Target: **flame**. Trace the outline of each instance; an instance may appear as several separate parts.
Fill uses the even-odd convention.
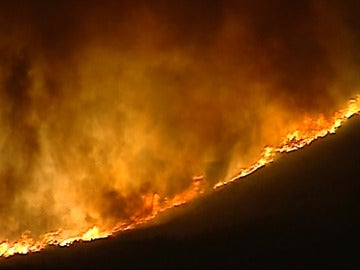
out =
[[[278,147],[270,146],[266,146],[263,151],[259,159],[254,164],[247,168],[243,168],[236,176],[228,180],[218,182],[213,188],[216,189],[229,183],[244,177],[250,174],[269,163],[273,162],[276,155],[280,153],[291,152],[302,148],[310,144],[317,139],[322,138],[330,134],[334,134],[339,127],[347,120],[354,115],[360,114],[360,95],[358,95],[354,98],[350,99],[346,106],[335,113],[331,118],[327,119],[322,115],[320,115],[316,118],[312,118],[306,117],[296,130],[288,133]]]
[[[77,242],[84,242],[102,238],[106,238],[119,232],[125,231],[136,228],[155,218],[158,214],[170,209],[186,204],[190,202],[206,191],[210,192],[240,179],[273,162],[276,155],[297,150],[306,146],[318,139],[334,133],[351,117],[360,113],[360,95],[358,95],[349,101],[347,105],[338,111],[331,118],[325,118],[323,115],[313,118],[306,117],[296,130],[289,132],[278,146],[269,145],[265,147],[257,161],[250,166],[242,169],[233,177],[227,180],[220,181],[214,185],[212,189],[206,188],[205,182],[203,176],[195,176],[190,187],[184,191],[170,198],[163,197],[156,193],[142,195],[142,203],[143,207],[139,210],[127,220],[119,222],[114,228],[103,228],[100,226],[94,226],[83,232],[73,235],[71,232],[60,229],[43,235],[37,239],[33,239],[30,232],[26,232],[15,242],[3,241],[0,245],[0,257],[8,257],[17,254],[24,254],[41,251],[48,246],[58,246],[62,247],[69,246]]]
[[[97,239],[106,238],[118,232],[133,229],[151,220],[160,213],[171,208],[180,206],[189,202],[204,192],[203,180],[203,176],[197,176],[193,178],[192,185],[186,190],[170,199],[166,198],[161,198],[157,193],[145,195],[143,197],[143,211],[136,213],[127,221],[120,222],[113,228],[111,230],[95,226],[78,235],[71,235],[70,232],[64,231],[60,229],[56,231],[45,234],[36,240],[30,237],[30,232],[25,232],[18,240],[13,242],[5,241],[0,244],[0,257],[8,257],[17,254],[26,254],[30,252],[37,252],[42,250],[46,247],[51,245],[64,247],[69,246],[77,242],[82,242],[91,241]]]

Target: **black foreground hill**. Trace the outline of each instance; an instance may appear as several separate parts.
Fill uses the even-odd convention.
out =
[[[272,164],[241,180],[207,196],[203,197],[188,205],[175,209],[160,225],[127,232],[110,238],[82,244],[77,244],[69,248],[51,247],[41,252],[28,255],[22,255],[0,260],[0,268],[250,268],[360,268],[359,246],[360,236],[360,116],[353,116],[336,134],[315,142],[302,150],[282,155]]]

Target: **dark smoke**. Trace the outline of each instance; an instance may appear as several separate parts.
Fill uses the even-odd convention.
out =
[[[305,116],[329,115],[359,90],[360,50],[356,49],[360,39],[359,1],[181,1],[37,1],[1,2],[0,7],[0,223],[1,239],[17,237],[27,229],[38,235],[57,228],[83,228],[96,224],[111,226],[119,220],[129,218],[137,211],[150,211],[142,208],[142,195],[156,192],[163,197],[170,197],[189,186],[194,175],[203,174],[210,185],[235,173],[241,167],[250,165],[266,144],[275,144]]]

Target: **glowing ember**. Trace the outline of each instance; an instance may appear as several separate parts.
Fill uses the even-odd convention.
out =
[[[185,191],[170,198],[161,198],[158,193],[147,194],[142,196],[142,201],[143,207],[128,219],[124,221],[120,221],[114,228],[102,228],[99,226],[94,226],[84,232],[74,235],[69,232],[60,230],[42,235],[39,239],[32,239],[29,232],[24,233],[18,240],[13,242],[3,241],[0,245],[0,257],[8,257],[17,254],[25,254],[39,251],[50,245],[61,246],[69,246],[76,242],[89,241],[96,239],[108,237],[118,232],[136,228],[154,218],[160,213],[166,210],[188,203],[201,194],[205,192],[204,176],[193,177],[192,185]],[[230,179],[221,181],[214,185],[213,189],[216,189],[250,174],[274,160],[275,155],[280,153],[293,151],[308,145],[316,139],[324,137],[329,134],[333,134],[346,120],[360,112],[360,95],[355,98],[350,100],[346,106],[335,113],[332,118],[326,119],[321,115],[317,118],[306,118],[299,128],[285,136],[281,144],[277,146],[266,146],[263,151],[259,159],[249,167],[241,169],[237,175]]]

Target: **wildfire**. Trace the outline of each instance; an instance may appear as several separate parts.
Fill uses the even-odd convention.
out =
[[[187,203],[210,189],[206,190],[205,185],[205,180],[203,176],[193,177],[192,185],[182,193],[178,194],[171,198],[162,198],[158,193],[146,194],[142,196],[142,208],[127,220],[119,222],[114,228],[103,228],[100,226],[94,226],[89,229],[75,235],[62,229],[42,235],[39,239],[32,239],[30,232],[26,232],[15,242],[3,241],[0,245],[0,257],[8,257],[17,254],[26,254],[30,252],[37,252],[51,245],[64,247],[69,246],[77,242],[83,242],[108,237],[122,231],[133,229],[155,218],[158,214],[167,210]],[[238,174],[228,180],[220,181],[213,186],[213,191],[223,186],[240,179],[248,175],[274,161],[275,156],[281,153],[294,151],[308,145],[318,139],[334,133],[346,120],[360,112],[360,94],[353,99],[351,99],[345,107],[336,112],[333,116],[328,119],[321,115],[316,118],[305,118],[299,128],[287,134],[278,146],[273,146],[269,145],[264,148],[258,160],[249,167],[241,169]]]
[[[160,213],[168,209],[188,203],[200,194],[204,192],[203,181],[203,177],[199,176],[193,178],[192,185],[186,190],[170,199],[166,198],[161,198],[157,193],[145,195],[143,197],[143,210],[152,210],[150,211],[142,211],[139,213],[135,213],[129,220],[120,222],[113,229],[106,229],[95,226],[77,235],[71,235],[71,232],[67,232],[60,229],[56,231],[45,234],[36,240],[30,237],[30,232],[25,232],[18,240],[13,242],[5,241],[0,244],[0,257],[8,257],[17,254],[26,254],[30,252],[35,252],[40,251],[49,245],[65,247],[65,246],[69,246],[76,242],[84,242],[108,237],[118,232],[130,230],[135,228],[151,220]],[[149,214],[144,214],[145,212]]]
[[[236,176],[228,180],[218,182],[214,187],[216,189],[229,183],[251,174],[258,169],[273,161],[275,156],[279,153],[289,152],[297,150],[312,143],[314,141],[330,134],[334,134],[339,127],[347,120],[354,115],[359,114],[360,110],[360,94],[354,98],[350,100],[346,106],[338,111],[329,119],[325,119],[323,115],[321,115],[317,118],[305,118],[298,129],[286,135],[281,143],[277,147],[271,146],[266,146],[263,151],[259,159],[254,164],[247,168],[243,168]]]

